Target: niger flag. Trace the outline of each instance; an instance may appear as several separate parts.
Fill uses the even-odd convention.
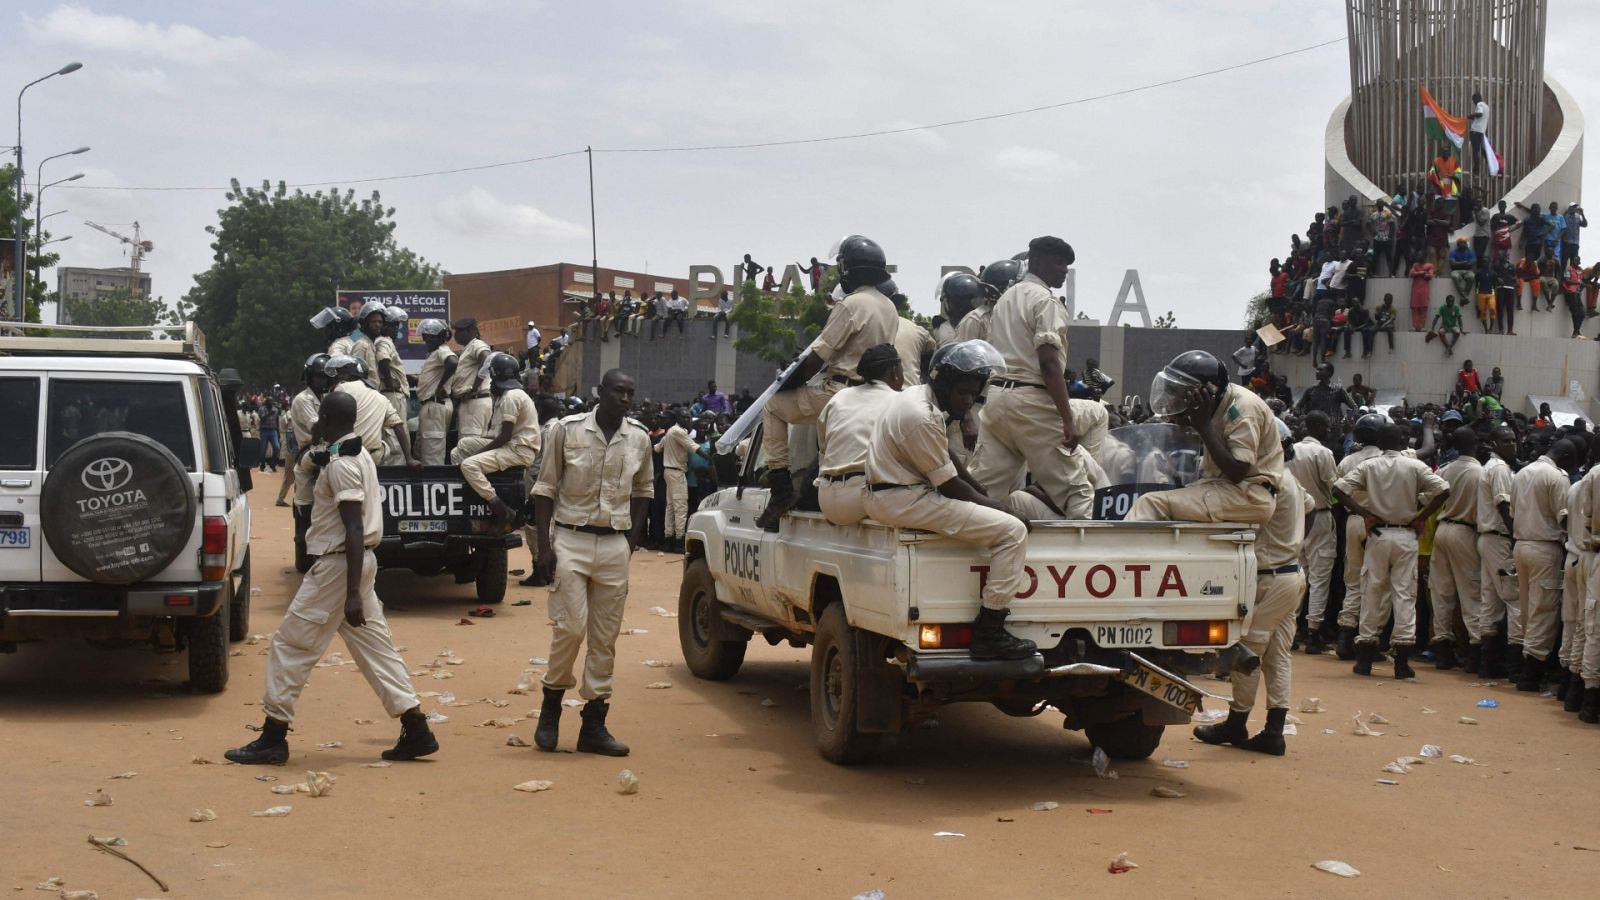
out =
[[[1430,139],[1438,141],[1449,141],[1457,150],[1460,157],[1470,125],[1470,119],[1450,115],[1436,101],[1425,86],[1418,85],[1422,102],[1425,133]],[[1504,167],[1503,160],[1493,148],[1484,134],[1484,147],[1490,175],[1500,175]]]

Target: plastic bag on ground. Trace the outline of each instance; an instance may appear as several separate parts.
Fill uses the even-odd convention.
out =
[[[639,779],[630,769],[622,769],[616,779],[616,789],[619,794],[627,795],[636,794],[639,788]]]
[[[1119,874],[1124,873],[1138,867],[1138,864],[1132,861],[1127,852],[1122,852],[1109,863],[1108,870],[1111,874]]]
[[[1184,798],[1186,794],[1173,788],[1165,786],[1157,786],[1151,790],[1151,796],[1164,799],[1179,799]]]
[[[1053,810],[1059,808],[1059,803],[1055,801],[1039,801],[1032,804],[1032,810],[1040,812]]]
[[[1370,728],[1360,712],[1358,711],[1354,717],[1354,734],[1364,736],[1382,736],[1385,732],[1376,731]]]
[[[195,809],[190,814],[189,821],[193,823],[199,823],[213,821],[218,817],[212,809]]]
[[[531,780],[516,785],[512,788],[517,791],[528,792],[540,792],[548,790],[553,786],[553,781],[543,780]]]
[[[1309,697],[1301,702],[1299,709],[1300,712],[1311,714],[1327,712],[1322,703],[1319,697]]]
[[[1322,860],[1312,864],[1313,867],[1322,871],[1342,877],[1351,878],[1358,877],[1361,873],[1352,866],[1342,861],[1334,860]]]
[[[287,805],[283,806],[277,806],[268,808],[264,810],[254,811],[251,814],[252,817],[284,817],[290,814],[292,807]]]
[[[1383,772],[1394,774],[1410,774],[1411,770],[1409,766],[1397,760],[1385,764],[1382,768]]]
[[[1443,755],[1442,750],[1438,745],[1430,744],[1426,744],[1421,747],[1420,754],[1422,757],[1432,759],[1442,758]]]
[[[883,890],[879,889],[872,889],[860,893],[851,898],[851,900],[885,900],[885,894]]]
[[[91,797],[82,803],[87,807],[108,807],[113,805],[114,801],[111,795],[101,789],[97,789]]]
[[[1095,747],[1091,759],[1091,764],[1097,776],[1103,779],[1115,779],[1119,777],[1117,772],[1109,768],[1109,758],[1102,748]]]
[[[650,613],[657,616],[667,618],[673,618],[677,617],[677,613],[668,610],[660,606],[656,606],[649,609]]]

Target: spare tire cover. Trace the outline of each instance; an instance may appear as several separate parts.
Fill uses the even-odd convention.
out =
[[[104,584],[130,584],[151,578],[171,564],[189,542],[196,516],[195,489],[181,462],[163,445],[142,435],[126,432],[107,432],[81,440],[63,453],[53,464],[41,490],[42,529],[53,553],[68,569],[87,580]]]

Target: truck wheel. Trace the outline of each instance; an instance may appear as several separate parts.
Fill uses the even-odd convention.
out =
[[[729,679],[740,669],[748,646],[748,640],[730,641],[718,639],[725,629],[719,621],[722,604],[716,600],[713,578],[704,559],[696,559],[687,566],[680,590],[678,613],[678,627],[682,654],[691,672],[698,678],[716,681]]]
[[[1110,758],[1122,760],[1140,760],[1149,758],[1157,748],[1163,735],[1164,726],[1146,724],[1136,716],[1117,721],[1086,726],[1085,731],[1086,736],[1093,746],[1103,749]]]
[[[249,634],[251,577],[250,564],[250,553],[247,548],[240,570],[238,585],[234,590],[229,605],[229,640],[235,642],[244,640]]]
[[[190,620],[188,635],[188,666],[191,689],[198,693],[213,694],[222,692],[229,679],[229,635],[230,603],[223,603],[211,617]]]
[[[507,549],[503,546],[496,546],[477,551],[482,556],[480,569],[476,581],[476,597],[482,604],[502,604],[507,588],[508,576],[508,558]]]
[[[846,765],[868,761],[877,754],[882,742],[882,735],[861,733],[856,727],[861,663],[857,656],[855,642],[842,605],[835,602],[827,607],[818,623],[812,652],[810,685],[811,717],[819,751],[824,758],[834,763]]]

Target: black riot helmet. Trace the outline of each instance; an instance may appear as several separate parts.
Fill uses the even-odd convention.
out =
[[[317,313],[310,321],[313,327],[323,329],[332,340],[352,334],[356,327],[356,320],[349,310],[337,305],[325,308]]]
[[[943,316],[953,324],[957,324],[976,306],[983,301],[985,295],[983,285],[976,276],[962,272],[948,274],[941,282],[937,294],[937,300]]]
[[[492,387],[500,392],[523,387],[518,373],[520,367],[515,357],[508,353],[502,352],[496,352],[489,358],[487,366],[489,378]]]
[[[1391,420],[1385,416],[1378,413],[1368,413],[1358,418],[1353,429],[1353,436],[1356,442],[1364,446],[1375,446],[1378,442],[1384,427],[1390,424]]]
[[[1022,261],[1012,259],[998,260],[985,267],[979,278],[985,296],[991,303],[995,301],[1012,285],[1021,279],[1024,267]]]
[[[1205,387],[1212,400],[1218,399],[1228,389],[1229,379],[1225,365],[1212,354],[1205,351],[1193,350],[1179,354],[1153,378],[1150,394],[1151,410],[1159,416],[1174,416],[1189,412],[1189,392],[1196,387]]]
[[[357,381],[365,381],[368,374],[368,368],[365,362],[357,357],[341,354],[327,359],[324,365],[324,371],[334,383],[339,383]]]
[[[841,240],[834,255],[842,288],[849,293],[865,286],[875,286],[889,279],[886,257],[882,248],[875,241],[860,235],[850,235]]]
[[[328,384],[326,368],[329,357],[327,353],[316,353],[307,358],[302,372],[302,381],[314,391],[320,393],[326,390]],[[315,383],[313,379],[319,379]]]

